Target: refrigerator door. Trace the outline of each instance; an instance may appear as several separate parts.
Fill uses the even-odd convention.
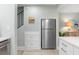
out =
[[[56,31],[54,30],[42,30],[42,48],[56,48]]]
[[[56,27],[56,19],[49,19],[45,20],[47,19],[42,19],[42,29],[51,29],[55,27]]]

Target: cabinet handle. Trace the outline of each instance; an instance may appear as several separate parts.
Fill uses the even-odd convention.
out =
[[[0,47],[0,49],[1,49],[7,46],[8,45],[4,45]]]
[[[62,47],[61,49],[62,51],[66,52],[68,51],[65,51]]]
[[[63,43],[61,44],[64,45],[66,48],[67,46],[67,45]]]

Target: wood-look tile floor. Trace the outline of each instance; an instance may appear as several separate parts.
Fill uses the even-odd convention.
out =
[[[20,55],[58,55],[58,51],[56,50],[17,50],[17,54]]]

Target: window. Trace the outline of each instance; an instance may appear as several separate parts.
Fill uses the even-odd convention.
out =
[[[18,16],[17,21],[17,28],[20,28],[23,24],[24,26],[24,7],[18,7],[17,13],[18,11],[17,16]]]

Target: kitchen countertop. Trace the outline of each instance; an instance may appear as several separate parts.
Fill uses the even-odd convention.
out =
[[[10,39],[10,37],[0,37],[0,42],[4,41],[5,40]]]
[[[61,39],[65,41],[74,46],[79,48],[79,37],[58,37]]]

